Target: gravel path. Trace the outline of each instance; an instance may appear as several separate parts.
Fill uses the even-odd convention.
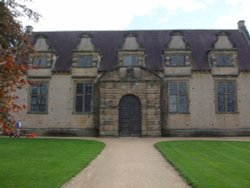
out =
[[[106,146],[102,153],[85,169],[62,187],[67,188],[185,188],[189,187],[178,174],[174,169],[161,155],[154,147],[155,142],[170,140],[202,140],[200,139],[209,140],[233,140],[250,141],[250,137],[236,137],[228,138],[222,137],[224,138],[88,138],[102,141],[106,143]]]

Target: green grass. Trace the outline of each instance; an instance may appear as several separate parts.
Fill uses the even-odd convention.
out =
[[[250,142],[217,141],[170,141],[168,142],[160,142],[155,145],[160,151],[167,160],[179,171],[182,176],[192,187],[197,188],[250,188]]]
[[[85,167],[101,152],[105,145],[103,143],[96,141],[83,140],[53,139],[26,139],[0,138],[0,187],[7,188],[50,188],[60,187],[67,181],[81,171]]]

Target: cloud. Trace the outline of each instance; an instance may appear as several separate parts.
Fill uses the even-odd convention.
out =
[[[156,0],[152,1],[138,0],[90,0],[73,0],[69,1],[53,0],[45,0],[41,1],[37,0],[33,0],[32,7],[44,16],[38,24],[31,23],[31,24],[35,26],[35,30],[112,30],[110,29],[118,30],[126,28],[135,16],[144,16],[152,14],[153,11],[159,8],[163,8],[168,14],[174,14],[180,11],[191,12],[205,9],[206,5],[212,0],[198,1],[200,0]],[[25,22],[26,25],[30,23],[26,22]],[[165,16],[165,22],[167,17]]]
[[[231,10],[227,12],[229,13],[228,14],[219,16],[217,20],[214,25],[215,28],[232,28],[229,26],[235,25],[240,20],[246,20],[246,25],[250,25],[250,19],[248,23],[247,20],[250,16],[249,8],[250,6],[250,1],[248,0],[229,0],[225,1],[229,7],[227,8]]]

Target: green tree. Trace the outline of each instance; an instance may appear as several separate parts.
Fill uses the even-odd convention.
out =
[[[0,125],[5,125],[9,126],[13,125],[14,120],[10,113],[16,112],[21,109],[25,108],[25,105],[19,105],[14,101],[19,97],[15,96],[15,91],[22,88],[27,83],[25,79],[25,75],[27,71],[28,67],[25,61],[28,52],[32,49],[27,36],[22,26],[21,22],[16,19],[22,17],[26,17],[35,21],[39,21],[40,15],[19,2],[15,0],[2,0],[0,3]],[[24,0],[23,3],[26,1]]]

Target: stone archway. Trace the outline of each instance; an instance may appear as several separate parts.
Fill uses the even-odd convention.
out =
[[[141,103],[139,98],[133,95],[126,95],[122,97],[119,104],[119,135],[122,136],[141,136]]]

